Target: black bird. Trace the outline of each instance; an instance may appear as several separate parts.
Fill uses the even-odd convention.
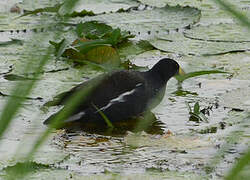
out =
[[[92,89],[84,99],[83,102],[80,102],[67,119],[61,120],[64,124],[77,122],[83,125],[89,123],[105,123],[105,121],[102,114],[103,114],[108,118],[111,123],[113,123],[139,116],[145,112],[149,111],[160,103],[165,93],[166,85],[168,80],[179,72],[180,68],[176,61],[168,58],[163,58],[149,70],[145,72],[132,71],[125,70],[113,72],[98,76],[98,77],[82,83],[74,88],[55,97],[53,101],[46,103],[49,105],[62,105],[69,106],[71,105],[65,102],[75,93],[92,86]],[[59,111],[44,121],[44,124],[49,124],[52,118],[61,112]],[[62,112],[65,107],[61,110]]]

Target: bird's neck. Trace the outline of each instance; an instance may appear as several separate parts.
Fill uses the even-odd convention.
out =
[[[159,82],[163,82],[161,83],[164,87],[167,83],[167,81],[171,78],[162,77],[161,74],[151,69],[148,71],[149,76],[154,77],[154,79],[158,81]]]

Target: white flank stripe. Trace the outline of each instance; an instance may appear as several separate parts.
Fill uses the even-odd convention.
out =
[[[120,102],[125,102],[125,98],[123,97],[131,95],[135,92],[137,88],[136,88],[130,91],[128,91],[120,95],[116,98],[111,100],[107,105],[99,109],[99,111],[102,111],[108,108],[112,105]],[[138,87],[142,85],[142,83],[140,83],[135,86]],[[98,112],[97,110],[96,112]]]
[[[79,119],[86,114],[85,112],[81,112],[79,113],[74,115],[67,119],[66,122],[71,122]]]

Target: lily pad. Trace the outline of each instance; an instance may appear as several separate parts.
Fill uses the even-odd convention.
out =
[[[5,60],[0,55],[0,75],[2,75],[10,73],[13,69],[12,64],[9,64],[11,63]]]
[[[146,4],[151,6],[162,7],[166,5],[176,6],[177,5],[185,6],[200,7],[201,3],[201,1],[199,0],[174,0],[176,1],[168,0],[139,0],[141,3]]]
[[[96,48],[95,48],[86,53],[86,58],[87,60],[95,62],[100,64],[109,62],[110,63],[114,65],[116,64],[119,65],[120,63],[119,55],[118,54],[115,49],[109,46],[101,46]]]
[[[146,52],[154,49],[154,47],[147,41],[142,41],[144,40],[137,42],[131,42],[123,43],[120,47],[119,45],[118,51],[121,58],[125,58],[124,59],[133,57],[144,52]]]
[[[172,34],[166,35],[160,39],[158,39],[150,41],[151,44],[156,48],[163,51],[169,52],[173,52],[184,55],[191,55],[202,56],[217,55],[236,52],[242,52],[246,51],[250,49],[250,42],[237,43],[223,42],[212,42],[199,40],[195,40],[184,37],[185,36],[181,33],[177,33],[179,34]]]
[[[36,9],[48,7],[52,7],[55,6],[55,5],[63,2],[63,0],[55,0],[57,1],[51,0],[32,0],[34,1],[27,0],[23,0],[22,3],[19,4],[20,7],[26,10],[31,11],[35,10]]]
[[[234,53],[217,56],[216,57],[212,56],[205,56],[201,57],[189,56],[183,57],[183,61],[185,61],[189,63],[191,67],[196,67],[195,69],[191,69],[190,71],[194,71],[198,69],[202,69],[204,70],[208,68],[210,69],[214,69],[215,68],[224,71],[229,72],[233,74],[233,78],[244,80],[249,80],[250,78],[250,68],[249,70],[250,64],[250,52],[246,52],[242,53]]]
[[[200,10],[196,9],[196,8],[175,6],[177,7],[164,6],[166,7],[159,8],[145,9],[140,11],[136,11],[117,13],[100,15],[92,17],[86,17],[82,19],[85,21],[99,21],[104,22],[112,26],[121,28],[123,30],[129,31],[134,34],[137,34],[137,37],[145,40],[145,39],[160,35],[161,34],[168,34],[172,30],[178,30],[189,26],[199,21],[201,14]]]
[[[121,9],[126,10],[132,7],[136,7],[140,4],[139,3],[133,0],[128,0],[124,1],[118,0],[79,0],[76,5],[75,8],[72,9],[71,12],[67,12],[67,13],[80,12],[84,10],[88,11],[92,11],[95,15],[96,14],[111,12],[115,12]]]
[[[0,13],[0,22],[1,26],[0,27],[0,31],[6,31],[19,33],[24,32],[31,30],[38,31],[43,31],[40,29],[44,28],[53,27],[55,24],[55,19],[52,18],[48,16],[31,16],[33,17],[26,16],[21,18],[17,18],[18,16],[14,14],[10,13],[3,13],[5,14]]]
[[[23,15],[36,14],[42,12],[48,13],[51,12],[57,12],[61,15],[68,15],[72,17],[90,15],[100,14],[104,13],[115,12],[121,10],[125,11],[133,7],[136,7],[140,4],[137,2],[132,0],[128,0],[124,2],[119,0],[78,0],[74,8],[73,8],[69,11],[66,9],[68,8],[63,5],[64,2],[62,0],[58,1],[52,1],[54,2],[43,0],[35,3],[30,1],[24,1],[24,3],[19,5],[26,11],[28,11]]]
[[[236,24],[216,24],[218,25],[202,26],[198,26],[184,32],[184,36],[188,38],[196,40],[200,40],[216,42],[250,42],[250,32],[243,28],[243,27]]]
[[[233,90],[224,94],[221,98],[222,103],[225,107],[244,110],[250,111],[250,88],[248,87],[244,88],[242,88]]]

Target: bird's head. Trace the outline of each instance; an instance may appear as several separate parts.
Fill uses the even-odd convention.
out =
[[[155,73],[159,74],[161,78],[165,81],[167,81],[172,77],[178,74],[183,74],[184,72],[180,67],[178,63],[174,60],[169,58],[164,58],[157,62],[150,71],[154,73]]]

